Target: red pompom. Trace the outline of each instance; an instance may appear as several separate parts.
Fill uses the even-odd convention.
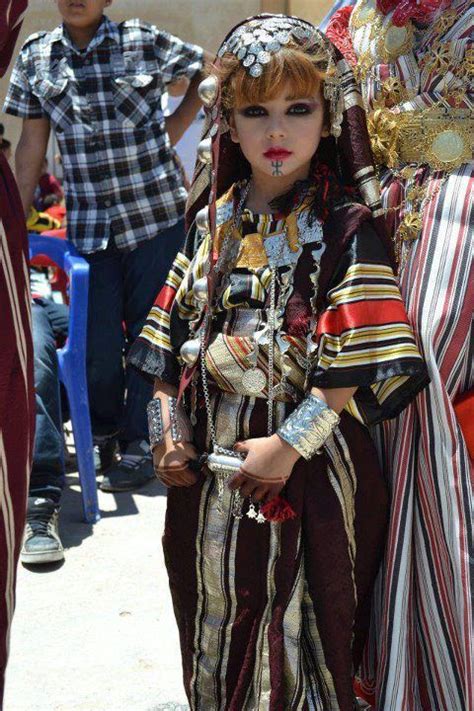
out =
[[[268,521],[279,523],[296,518],[296,514],[288,502],[280,496],[277,496],[260,508],[261,513],[263,514]]]

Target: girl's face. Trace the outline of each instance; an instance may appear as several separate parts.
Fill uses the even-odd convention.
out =
[[[239,143],[244,155],[251,165],[253,173],[275,179],[284,177],[286,182],[290,177],[296,181],[308,177],[311,160],[318,147],[321,138],[330,134],[324,125],[325,107],[320,89],[314,96],[293,97],[291,87],[288,83],[282,89],[278,95],[272,99],[264,102],[239,106],[233,110],[230,119],[231,137],[234,142]]]

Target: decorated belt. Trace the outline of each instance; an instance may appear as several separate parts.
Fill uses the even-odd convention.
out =
[[[368,122],[372,145],[377,162],[394,168],[404,163],[427,164],[435,170],[451,171],[472,159],[474,147],[474,112],[468,109],[456,109],[452,108],[442,109],[433,107],[418,111],[395,113],[387,109],[377,109],[369,114]]]
[[[236,336],[218,333],[211,336],[205,355],[206,369],[210,379],[221,391],[245,396],[268,399],[268,345],[257,347],[252,337],[246,336]],[[287,349],[284,355],[276,343],[274,351],[273,399],[285,402],[298,402],[304,389],[306,376],[305,365],[301,361],[302,355],[295,347]],[[303,339],[293,338],[293,342],[300,341],[305,345]]]

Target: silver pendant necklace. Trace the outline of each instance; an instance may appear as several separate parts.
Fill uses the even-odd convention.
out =
[[[223,514],[222,505],[225,485],[230,476],[238,472],[244,459],[239,453],[220,446],[217,442],[216,431],[212,415],[212,408],[205,359],[206,338],[208,331],[212,305],[209,303],[200,332],[200,368],[209,436],[212,447],[212,453],[208,455],[206,464],[216,477],[217,487],[218,511]],[[270,301],[268,313],[268,380],[265,376],[264,372],[257,368],[253,368],[242,375],[242,383],[247,375],[249,390],[259,393],[267,386],[268,393],[267,404],[267,436],[273,434],[274,382],[274,338],[276,319],[276,284],[278,272],[277,266],[281,252],[270,266]],[[229,241],[233,235],[235,229],[239,228],[244,207],[250,187],[250,180],[243,192],[230,227],[223,241],[221,253],[224,258],[219,265],[220,256],[215,267],[220,270],[224,261]],[[244,500],[237,489],[233,495],[232,512],[234,518],[240,519],[243,515],[242,511]],[[250,501],[247,517],[251,519],[255,519],[257,523],[263,523],[267,520],[260,510],[256,511],[255,505]],[[232,270],[232,265],[225,264],[228,270]],[[285,243],[282,239],[280,253]]]

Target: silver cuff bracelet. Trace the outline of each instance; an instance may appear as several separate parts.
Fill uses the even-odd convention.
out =
[[[147,407],[148,429],[149,435],[150,451],[156,446],[163,443],[164,439],[164,427],[161,403],[160,399],[155,398],[148,402]]]
[[[182,441],[184,437],[181,425],[178,411],[179,407],[177,398],[172,396],[168,396],[168,403],[170,422],[170,429],[172,441],[175,443]]]
[[[309,460],[317,453],[339,422],[340,418],[324,401],[310,393],[288,417],[277,431],[278,435],[295,449],[304,459]]]

